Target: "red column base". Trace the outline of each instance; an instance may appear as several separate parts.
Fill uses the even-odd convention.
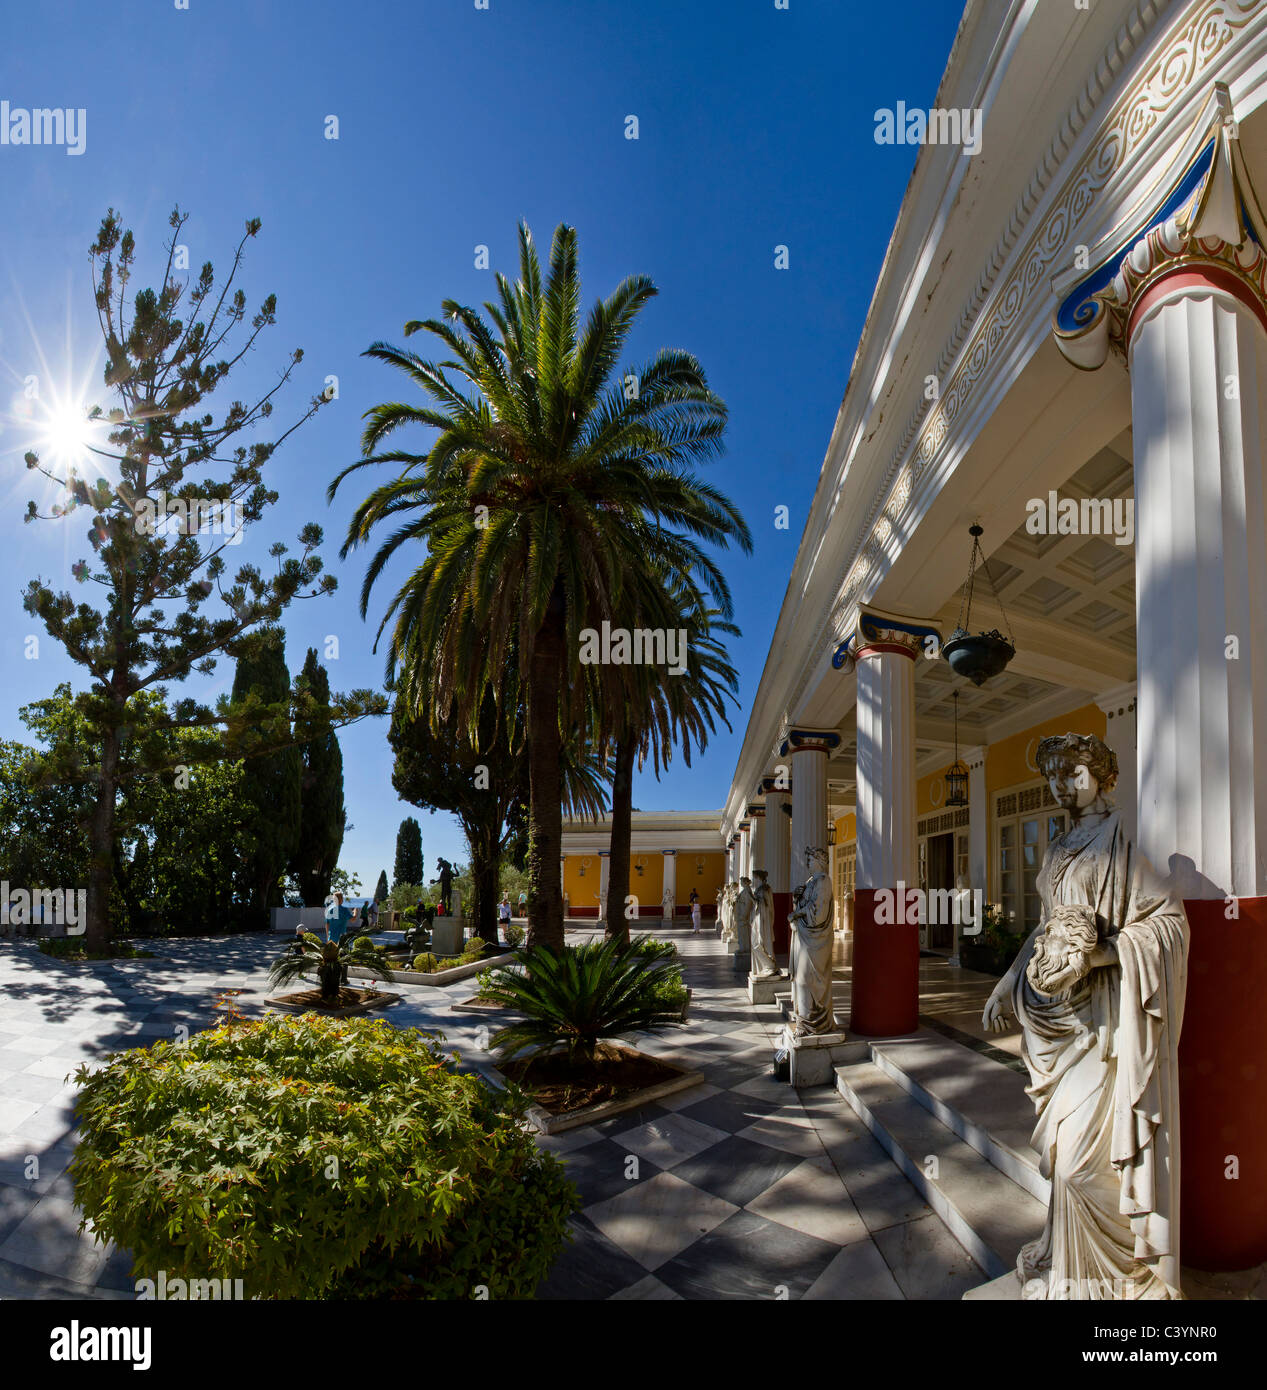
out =
[[[790,927],[787,920],[792,908],[792,893],[774,892],[773,897],[773,912],[774,916],[772,936],[775,956],[786,956],[790,949]]]
[[[850,1031],[863,1036],[882,1036],[909,1033],[918,1029],[919,993],[919,927],[917,921],[899,925],[875,922],[875,889],[858,888],[855,893]]]
[[[1267,1260],[1267,1042],[1262,1025],[1262,981],[1267,978],[1267,897],[1235,899],[1239,919],[1228,920],[1223,899],[1186,900],[1185,906],[1191,930],[1186,1001],[1179,1049],[1181,1151],[1181,1257],[1184,1265],[1210,1271],[1247,1269]]]

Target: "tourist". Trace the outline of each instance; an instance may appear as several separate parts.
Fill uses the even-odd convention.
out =
[[[691,898],[691,910],[692,934],[700,934],[701,926],[701,909],[697,894],[692,891]]]
[[[521,890],[518,899],[518,915],[522,917],[526,916],[527,898],[526,890]]]
[[[354,914],[352,910],[344,906],[344,895],[340,890],[333,893],[333,902],[327,909],[327,940],[337,942],[341,941]]]
[[[503,897],[499,907],[499,922],[504,928],[510,925],[512,916],[510,899],[508,895]]]

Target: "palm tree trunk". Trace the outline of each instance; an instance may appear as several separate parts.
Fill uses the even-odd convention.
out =
[[[551,599],[546,619],[537,635],[530,665],[527,698],[527,732],[530,781],[528,871],[528,946],[560,951],[565,944],[560,875],[562,828],[560,759],[561,751],[558,704],[559,673],[565,662],[565,632],[562,597],[556,593]]]
[[[630,890],[631,849],[632,779],[636,748],[636,739],[627,732],[617,741],[614,767],[606,929],[605,938],[627,945],[630,939],[629,920],[626,914],[626,899]]]
[[[469,825],[467,829],[467,839],[471,854],[471,874],[474,898],[472,915],[476,933],[488,946],[497,944],[497,894],[500,863],[498,826]]]

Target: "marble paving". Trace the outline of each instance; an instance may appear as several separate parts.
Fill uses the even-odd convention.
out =
[[[830,1086],[797,1093],[770,1077],[777,1026],[770,1010],[754,1010],[713,932],[656,931],[677,940],[693,996],[687,1024],[662,1035],[632,1039],[634,1044],[703,1073],[703,1083],[613,1120],[539,1141],[561,1157],[582,1197],[571,1242],[536,1293],[541,1299],[954,1299],[983,1280],[980,1271]],[[156,960],[67,965],[38,954],[32,941],[0,942],[0,1298],[130,1298],[133,1290],[128,1257],[81,1232],[67,1170],[76,1143],[73,1070],[93,1066],[111,1052],[211,1026],[226,991],[247,1017],[262,1013],[268,963],[279,947],[277,937],[241,936],[153,942]],[[479,1047],[480,1017],[452,1009],[471,989],[463,982],[442,989],[397,985],[405,1000],[384,1015],[397,1025],[438,1029],[476,1071],[492,1063]],[[929,965],[935,990],[952,985],[943,962]],[[847,994],[847,965],[837,976]],[[569,929],[569,941],[592,934]]]

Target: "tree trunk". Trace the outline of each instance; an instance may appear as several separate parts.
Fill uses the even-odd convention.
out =
[[[476,933],[488,946],[495,946],[498,940],[497,921],[497,892],[499,884],[499,827],[470,827],[466,833],[471,856],[471,876],[473,892],[472,916]]]
[[[102,757],[97,797],[88,825],[89,867],[84,944],[87,951],[93,953],[107,951],[111,935],[109,915],[114,876],[114,833],[120,745],[117,723],[111,718],[102,731]]]
[[[528,871],[528,946],[559,950],[565,945],[560,870],[562,832],[559,709],[559,672],[565,664],[565,633],[562,597],[557,593],[552,596],[545,620],[536,638],[530,665],[527,698],[527,728],[530,788]]]
[[[626,732],[616,743],[612,799],[612,813],[605,939],[628,945],[630,937],[629,919],[626,913],[626,900],[630,890],[631,852],[632,781],[637,741]]]

